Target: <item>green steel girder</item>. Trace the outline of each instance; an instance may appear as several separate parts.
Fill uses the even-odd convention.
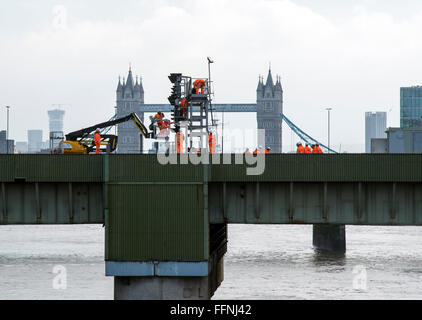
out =
[[[308,183],[298,182],[249,182],[243,183],[235,182],[210,183],[210,223],[272,224],[339,224],[362,225],[422,225],[422,183],[384,182],[323,182],[319,183],[313,182]]]
[[[0,204],[0,224],[92,224],[103,223],[103,207],[102,184],[98,183],[52,182],[22,182],[10,183],[0,182],[1,191]]]
[[[234,154],[230,156],[231,164],[211,164],[206,166],[189,164],[159,165],[156,155],[59,155],[0,155],[0,224],[104,223],[110,206],[109,189],[136,187],[142,186],[147,190],[153,187],[176,190],[181,186],[202,186],[204,206],[201,210],[212,223],[228,222],[233,223],[327,223],[406,225],[419,225],[422,173],[422,154],[362,154],[312,155],[270,154],[265,157],[265,172],[261,175],[249,177],[246,173],[247,164],[235,164]],[[150,199],[144,199],[136,205],[141,208],[148,207]],[[133,199],[125,199],[126,202],[141,200],[140,195]]]

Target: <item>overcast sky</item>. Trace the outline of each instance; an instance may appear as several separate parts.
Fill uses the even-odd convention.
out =
[[[326,107],[332,107],[332,144],[349,151],[364,151],[364,111],[388,111],[387,126],[399,126],[400,86],[421,85],[422,67],[422,0],[350,0],[346,1],[330,0],[226,0],[201,1],[191,0],[132,0],[112,2],[96,0],[48,1],[0,1],[0,104],[0,129],[6,128],[5,105],[11,105],[11,139],[26,141],[28,129],[43,129],[46,141],[48,129],[47,111],[55,104],[64,104],[66,132],[104,121],[114,114],[115,91],[119,75],[126,76],[130,62],[134,73],[142,76],[146,103],[166,103],[171,88],[167,76],[171,72],[180,72],[194,76],[207,76],[206,56],[210,56],[216,61],[211,70],[215,85],[215,103],[255,103],[258,76],[267,74],[270,60],[273,74],[281,76],[284,93],[284,113],[309,134],[322,141],[327,140],[327,118]],[[228,124],[237,127],[256,125],[254,115],[229,116]],[[290,131],[284,130],[284,144],[289,145],[291,141]]]

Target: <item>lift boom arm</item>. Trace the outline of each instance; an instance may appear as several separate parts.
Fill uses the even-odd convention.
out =
[[[108,127],[131,120],[132,120],[141,133],[145,138],[149,138],[153,135],[147,131],[147,129],[139,118],[135,112],[123,117],[97,124],[96,125],[72,132],[66,135],[66,140],[75,141],[80,138],[84,138],[97,129],[100,129]]]

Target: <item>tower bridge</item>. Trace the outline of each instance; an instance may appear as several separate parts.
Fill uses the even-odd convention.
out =
[[[279,114],[283,113],[283,91],[280,77],[276,76],[276,83],[274,84],[271,68],[269,70],[265,84],[263,78],[259,77],[258,85],[256,90],[257,98],[256,103],[244,104],[212,104],[214,112],[251,112],[256,113],[257,123],[257,129],[265,129],[265,147],[270,147],[273,153],[282,153],[282,120]],[[162,111],[163,112],[171,112],[172,108],[171,104],[144,104],[144,91],[141,78],[133,79],[132,71],[130,68],[126,80],[119,80],[116,92],[116,97],[117,115],[120,117],[135,112],[143,122],[145,113]],[[132,123],[118,124],[118,137],[119,135],[118,153],[139,153],[143,148],[143,142],[136,127]]]

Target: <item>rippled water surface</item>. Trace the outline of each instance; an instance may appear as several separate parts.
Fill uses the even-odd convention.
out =
[[[300,226],[294,225],[280,226],[228,225],[229,243],[224,266],[224,281],[212,299],[422,299],[422,227],[378,227],[346,226],[347,252],[345,256],[325,255],[316,252],[312,247],[312,226]],[[72,226],[0,226],[0,299],[113,299],[113,278],[104,276],[104,229],[99,225],[74,225]],[[63,290],[53,289],[53,280],[56,275],[53,271],[55,265],[65,266],[67,275],[67,289]],[[365,291],[361,280],[365,273],[367,278]]]

